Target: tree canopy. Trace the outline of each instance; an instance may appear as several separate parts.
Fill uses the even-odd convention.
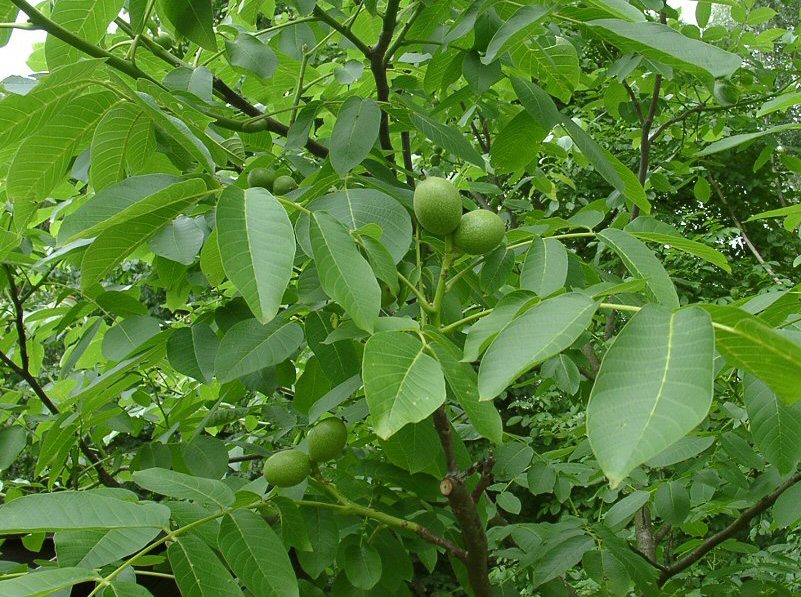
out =
[[[791,595],[801,590],[797,564],[801,551],[801,237],[801,14],[794,0],[700,0],[691,20],[663,0],[470,1],[412,0],[47,0],[0,0],[0,46],[32,29],[48,33],[27,60],[34,73],[0,82],[0,471],[0,595],[215,596],[413,596]]]

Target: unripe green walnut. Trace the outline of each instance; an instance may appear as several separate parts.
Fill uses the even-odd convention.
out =
[[[457,189],[452,183],[443,178],[431,176],[419,183],[415,189],[413,203],[414,211],[418,221],[423,228],[438,236],[446,236],[455,230],[460,223],[462,210],[461,198]]]
[[[292,177],[287,175],[282,175],[275,178],[273,185],[273,194],[278,195],[284,195],[296,189],[298,185]]]
[[[323,419],[318,423],[308,432],[307,441],[310,459],[314,462],[321,462],[333,459],[340,453],[347,443],[347,429],[343,421],[334,417]]]
[[[264,464],[263,474],[268,483],[272,484],[278,487],[289,487],[294,486],[302,482],[311,473],[311,463],[309,458],[305,453],[295,449],[291,449],[276,453],[269,457]]]
[[[488,253],[500,244],[505,234],[505,224],[496,213],[481,208],[467,213],[462,217],[460,223],[453,236],[454,245],[459,249],[467,254],[478,255]]]
[[[723,106],[728,106],[736,104],[738,102],[740,94],[738,88],[726,80],[717,80],[714,87],[713,94],[717,102]]]
[[[249,188],[260,187],[272,191],[277,175],[275,171],[269,168],[258,167],[253,169],[248,173],[247,180]]]
[[[166,32],[162,32],[155,36],[154,41],[159,45],[165,49],[168,50],[172,49],[174,42],[174,40],[170,34]]]

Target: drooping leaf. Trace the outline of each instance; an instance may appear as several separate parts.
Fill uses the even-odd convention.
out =
[[[148,248],[157,255],[184,265],[191,265],[195,260],[204,240],[204,231],[195,219],[185,216],[179,216],[150,238],[148,242]]]
[[[511,382],[537,364],[542,362],[568,348],[589,325],[597,308],[597,303],[587,296],[579,293],[568,293],[547,300],[529,309],[506,325],[498,334],[489,346],[482,359],[479,371],[478,384],[481,400],[489,400],[501,393]]]
[[[297,579],[285,547],[279,538],[262,517],[249,510],[237,510],[223,518],[220,528],[218,542],[220,550],[230,567],[252,593],[266,597],[294,597],[299,594]]]
[[[381,299],[381,291],[375,276],[368,262],[359,252],[347,229],[331,215],[326,212],[313,212],[311,219],[310,240],[322,289],[334,300],[341,305],[359,327],[367,331],[372,331],[379,315]]]
[[[96,573],[90,569],[74,567],[51,568],[5,580],[0,581],[0,593],[5,597],[36,597],[54,594],[66,589],[68,593],[70,587],[80,583],[89,581],[97,578]]]
[[[549,296],[563,287],[567,278],[568,268],[568,256],[565,247],[559,240],[551,238],[535,237],[527,253],[520,277],[520,288],[531,290],[541,297]]]
[[[334,169],[339,175],[343,176],[364,160],[372,148],[378,136],[381,112],[374,99],[351,96],[345,101],[340,109],[332,132],[329,158]]]
[[[296,245],[293,228],[285,209],[269,191],[261,188],[251,188],[244,191],[230,185],[221,195],[217,208],[218,243],[223,267],[227,276],[240,292],[259,321],[265,324],[274,318],[280,308],[282,297],[291,277]]]
[[[136,503],[122,500],[88,491],[61,491],[63,492],[33,494],[22,497],[0,507],[0,532],[9,533],[27,533],[41,531],[77,530],[151,527],[162,529],[168,524],[169,509],[162,505],[153,503]]]
[[[127,318],[111,327],[104,336],[102,348],[103,356],[112,361],[121,361],[151,338],[160,332],[160,325],[157,319],[147,316],[135,316]]]
[[[109,25],[119,15],[125,0],[59,0],[51,15],[52,20],[65,29],[91,44],[97,44],[104,37]],[[84,55],[80,50],[53,35],[48,35],[45,44],[45,55],[50,69],[76,62]]]
[[[641,242],[629,234],[619,229],[609,228],[597,234],[599,238],[605,242],[620,258],[631,273],[638,277],[647,279],[648,292],[654,300],[669,307],[674,308],[679,306],[678,296],[669,275],[654,254]]]
[[[541,20],[550,12],[549,8],[542,6],[522,6],[510,18],[506,20],[496,32],[488,44],[484,57],[482,57],[482,63],[487,64],[493,61],[498,54],[507,46],[509,41],[514,37],[523,29]]]
[[[177,31],[206,50],[217,51],[217,45],[213,28],[212,0],[159,0],[164,14]]]
[[[175,577],[175,581],[184,597],[242,597],[243,594],[238,585],[237,581],[233,578],[214,552],[202,539],[192,535],[184,535],[179,537],[168,548],[167,555]]]
[[[196,501],[204,505],[213,506],[224,508],[231,505],[234,500],[234,494],[223,482],[213,479],[198,477],[162,468],[155,467],[133,472],[133,479],[136,484],[150,491],[171,497]]]
[[[71,101],[47,127],[25,139],[15,154],[6,183],[6,195],[14,204],[14,221],[18,232],[23,230],[39,204],[66,174],[70,161],[88,141],[96,125],[116,100],[116,96],[109,91],[102,91],[81,96]]]
[[[591,446],[603,471],[615,488],[632,470],[683,437],[704,419],[711,405],[713,380],[714,334],[708,314],[696,307],[674,311],[659,305],[647,305],[628,322],[605,355],[591,394],[587,409],[587,431]]]
[[[284,361],[298,348],[303,340],[303,330],[298,323],[287,321],[282,317],[274,319],[264,326],[254,319],[247,319],[236,324],[227,331],[220,344],[215,363],[215,369],[218,379],[223,383]]]
[[[664,234],[656,232],[631,232],[632,236],[643,240],[671,246],[677,249],[699,257],[713,264],[730,273],[731,269],[725,256],[721,253],[701,243],[672,235]]]
[[[132,528],[101,530],[60,531],[54,535],[54,539],[59,566],[77,566],[90,569],[100,568],[131,554],[137,551],[149,543],[160,533],[160,528]]]
[[[617,19],[599,19],[588,23],[600,36],[625,52],[637,52],[648,58],[664,63],[677,69],[683,70],[708,81],[729,76],[739,68],[742,61],[739,56],[698,40],[685,36],[671,27],[656,22],[629,22]]]
[[[426,137],[435,144],[444,148],[449,152],[468,162],[480,167],[484,168],[484,161],[481,156],[463,134],[455,128],[447,126],[428,116],[419,112],[412,112],[411,119],[415,127]]]
[[[754,443],[770,463],[777,467],[781,475],[793,471],[801,458],[801,402],[788,406],[778,399],[766,384],[751,375],[746,375],[744,381],[744,392],[743,397],[751,427],[751,433]]]
[[[26,434],[24,428],[17,426],[11,426],[0,430],[0,470],[7,469],[15,461],[17,457],[26,445]]]
[[[721,139],[710,144],[703,149],[696,153],[696,156],[703,156],[708,155],[732,148],[752,140],[779,132],[801,128],[801,124],[785,124],[772,127],[753,133],[745,133],[734,135]]]
[[[470,327],[465,341],[462,360],[466,362],[476,361],[492,339],[527,306],[530,306],[539,301],[535,293],[527,290],[515,290],[502,297],[495,306],[490,314],[482,318]]]
[[[235,40],[225,40],[226,53],[230,62],[233,66],[255,74],[262,79],[268,79],[273,75],[277,62],[276,56],[272,49],[254,36],[240,31]]]
[[[201,382],[209,383],[214,373],[214,366],[219,347],[220,341],[209,325],[198,323],[189,328],[180,328],[171,335],[167,343],[167,356],[170,363],[176,370]]]
[[[137,174],[155,148],[155,138],[152,132],[152,124],[142,111],[127,103],[117,105],[109,110],[99,122],[94,134],[90,155],[91,159],[90,180],[96,192],[125,179],[128,173]]]
[[[365,393],[375,431],[380,438],[386,440],[408,423],[417,423],[428,416],[445,401],[445,380],[439,363],[424,352],[424,346],[419,339],[403,332],[386,331],[374,334],[368,341],[365,347],[362,375],[365,387]]]

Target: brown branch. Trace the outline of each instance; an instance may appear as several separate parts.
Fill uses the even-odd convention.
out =
[[[664,584],[668,579],[684,570],[699,560],[714,548],[734,535],[748,524],[751,520],[771,507],[784,492],[801,480],[801,473],[796,473],[774,491],[764,497],[755,504],[741,513],[735,520],[724,529],[708,538],[688,555],[663,571],[657,579],[659,585]]]
[[[638,100],[631,87],[624,79],[622,83],[626,90],[635,108],[638,115],[641,126],[645,123],[645,118]]]
[[[388,102],[390,89],[387,77],[387,65],[385,61],[385,56],[393,35],[396,26],[400,0],[388,0],[385,14],[383,20],[382,30],[375,46],[367,54],[370,61],[370,67],[375,82],[377,99],[381,102]],[[389,126],[389,115],[382,106],[379,133],[379,139],[382,149],[390,152],[393,150]],[[394,157],[391,153],[388,157],[390,161],[394,161]]]
[[[746,231],[744,226],[726,199],[719,184],[716,179],[710,177],[710,182],[716,193],[723,204],[726,208],[739,230],[746,245],[758,261],[777,285],[781,286],[783,285],[781,281],[770,266],[764,259],[761,254],[751,240]]]
[[[694,113],[703,111],[705,105],[705,101],[692,108],[686,110],[679,115],[669,120],[658,127],[653,134],[650,135],[649,139],[649,143],[653,143],[655,139],[659,137],[669,126],[685,120]]]
[[[486,488],[494,482],[494,476],[492,470],[496,460],[493,456],[490,456],[481,462],[481,475],[477,484],[473,491],[471,496],[474,503],[477,504]]]
[[[449,471],[440,485],[441,491],[447,498],[451,509],[460,526],[464,543],[467,549],[467,558],[466,565],[469,582],[475,597],[493,597],[493,590],[489,580],[489,556],[487,539],[483,524],[478,514],[475,503],[466,485],[464,476],[457,467],[452,441],[450,423],[444,406],[440,406],[434,413],[434,423],[444,450]]]
[[[415,183],[414,177],[409,173],[413,172],[413,167],[411,145],[409,131],[403,131],[401,134],[401,141],[404,166],[407,172],[406,175],[406,183],[414,189]]]
[[[637,546],[639,551],[652,563],[656,561],[656,543],[653,530],[650,512],[646,503],[636,514],[634,518],[636,533]]]

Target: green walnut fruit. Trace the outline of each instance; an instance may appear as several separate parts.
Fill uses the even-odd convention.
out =
[[[170,34],[165,32],[161,32],[154,39],[155,42],[162,47],[167,50],[171,50],[174,44],[174,40]]]
[[[249,188],[260,187],[272,191],[277,175],[275,171],[269,168],[258,167],[253,169],[248,173],[247,180]]]
[[[314,462],[321,462],[333,459],[340,453],[347,443],[347,429],[343,421],[335,417],[331,417],[323,420],[318,423],[308,432],[307,441],[310,459]]]
[[[462,210],[462,202],[458,190],[451,182],[443,178],[431,176],[419,183],[414,192],[413,204],[414,212],[420,225],[425,229],[433,234],[440,236],[446,236],[455,230],[460,223]]]
[[[272,484],[279,487],[289,487],[294,486],[302,482],[311,473],[311,463],[309,458],[305,453],[295,449],[291,449],[276,453],[269,457],[264,464],[263,474],[268,483]]]
[[[433,166],[439,166],[441,162],[441,155],[439,154],[433,154],[430,158],[430,164]]]
[[[276,195],[284,195],[296,189],[298,186],[294,179],[290,176],[286,175],[282,175],[275,178],[273,185],[273,193]]]
[[[717,102],[723,106],[728,106],[736,104],[738,102],[740,94],[738,88],[726,80],[719,80],[715,82],[713,94]]]
[[[500,244],[505,234],[505,224],[496,213],[481,208],[467,213],[462,217],[459,225],[454,234],[453,239],[455,246],[465,253],[475,255],[488,253]]]

